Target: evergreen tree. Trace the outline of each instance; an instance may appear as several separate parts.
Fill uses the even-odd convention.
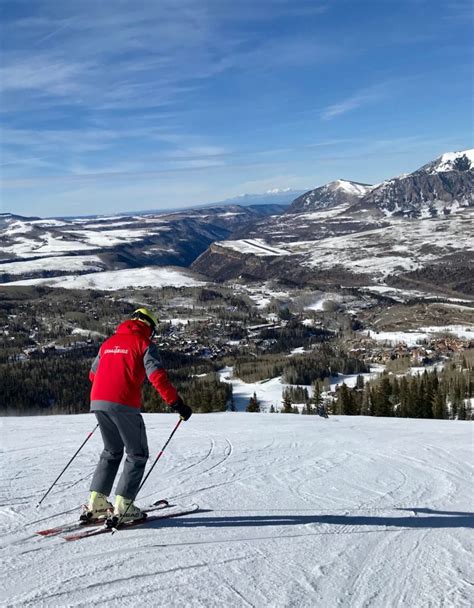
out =
[[[314,406],[315,410],[318,411],[320,406],[322,402],[322,391],[321,382],[318,380],[314,383],[313,388],[313,394],[311,400],[311,405]]]
[[[446,418],[446,401],[445,397],[441,391],[438,391],[434,397],[432,405],[432,410],[433,418],[438,419],[442,419]]]
[[[393,414],[391,397],[392,389],[389,377],[385,374],[383,374],[374,395],[374,416],[390,416]]]
[[[368,416],[372,414],[371,401],[371,396],[370,385],[366,384],[363,391],[361,404],[360,411],[361,415]]]
[[[260,407],[258,399],[257,400],[256,392],[254,392],[252,397],[249,400],[249,402],[246,408],[247,413],[248,412],[260,412]]]
[[[338,389],[337,404],[337,410],[339,414],[344,415],[354,415],[357,413],[355,407],[355,401],[352,393],[344,382]]]
[[[286,388],[283,394],[283,400],[282,405],[283,405],[282,409],[282,413],[293,413],[293,410],[291,397],[290,393]]]

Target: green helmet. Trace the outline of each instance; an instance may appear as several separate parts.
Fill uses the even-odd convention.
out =
[[[158,318],[146,308],[138,308],[132,313],[131,319],[137,319],[146,323],[151,326],[154,331],[158,323]]]

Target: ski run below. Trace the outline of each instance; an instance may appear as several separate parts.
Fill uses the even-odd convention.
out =
[[[111,535],[102,535],[67,544],[61,537],[42,538],[34,531],[76,520],[79,506],[87,497],[89,484],[102,444],[99,432],[95,433],[38,511],[35,505],[95,424],[93,415],[1,418],[0,489],[0,607],[216,607],[375,607],[471,607],[473,602],[472,571],[473,540],[472,487],[473,428],[471,422],[344,417],[233,413],[195,415],[181,426],[145,486],[137,503],[144,506],[165,497],[173,504],[199,503],[200,511],[180,518],[151,522]],[[174,414],[145,415],[152,460],[177,422]]]

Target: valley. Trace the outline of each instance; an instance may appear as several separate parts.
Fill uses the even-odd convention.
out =
[[[400,176],[396,190],[398,198],[395,208],[390,205],[394,179],[375,187],[342,179],[299,196],[289,204],[238,205],[198,208],[172,213],[123,214],[88,218],[25,218],[3,213],[0,217],[0,365],[3,370],[4,411],[79,412],[88,410],[87,368],[100,343],[129,312],[143,304],[159,313],[160,325],[157,342],[172,376],[188,400],[200,411],[245,408],[254,391],[261,400],[262,411],[281,409],[286,391],[305,386],[306,393],[291,396],[302,407],[317,391],[331,412],[343,413],[338,390],[347,380],[354,390],[362,390],[363,378],[372,382],[395,373],[409,374],[411,368],[442,370],[451,361],[463,382],[472,373],[470,363],[462,362],[474,346],[472,152],[444,155],[410,176]],[[427,204],[429,184],[437,186],[440,175],[454,189],[450,200],[447,191]],[[145,411],[162,411],[164,406],[148,387],[144,389]],[[447,409],[442,417],[454,417],[450,381],[443,390]],[[471,388],[462,388],[464,417],[471,417]],[[18,388],[17,375],[26,369],[35,382]],[[412,185],[422,176],[416,213]],[[254,384],[271,381],[273,388],[265,399],[265,387]],[[400,193],[409,184],[409,205]],[[60,388],[51,384],[60,369]],[[233,389],[246,397],[233,400]],[[220,370],[231,369],[226,381]],[[356,389],[356,377],[361,374],[360,388]]]

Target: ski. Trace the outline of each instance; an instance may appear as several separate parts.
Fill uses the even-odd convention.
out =
[[[35,534],[46,537],[47,536],[53,536],[65,533],[73,532],[77,529],[85,528],[89,529],[92,527],[96,528],[99,527],[99,529],[103,526],[104,520],[100,521],[94,520],[96,521],[78,521],[43,530],[36,531]],[[141,510],[146,513],[171,507],[167,500],[162,499]]]
[[[118,529],[104,525],[99,528],[90,529],[71,534],[67,534],[61,538],[67,541],[73,541],[116,531],[120,531],[129,528],[138,526],[145,523],[187,515],[199,511],[199,506],[196,504],[192,504],[187,506],[172,506],[162,514],[151,515],[143,519],[122,523]]]

